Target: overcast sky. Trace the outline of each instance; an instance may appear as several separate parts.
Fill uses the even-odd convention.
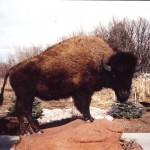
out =
[[[108,22],[111,21],[113,16],[114,16],[120,19],[126,17],[130,19],[135,19],[141,17],[145,18],[150,21],[150,1],[74,1],[42,0],[0,0],[0,58],[5,60],[9,52],[13,53],[15,47],[41,46],[51,45],[57,42],[61,37],[66,36],[74,32],[82,30],[86,32],[91,32],[100,22],[107,25]]]

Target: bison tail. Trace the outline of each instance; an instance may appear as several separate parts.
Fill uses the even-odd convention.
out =
[[[5,76],[3,85],[1,89],[0,98],[0,105],[4,104],[3,103],[4,97],[3,97],[5,85],[6,85],[7,79],[9,75],[9,71],[8,71]]]

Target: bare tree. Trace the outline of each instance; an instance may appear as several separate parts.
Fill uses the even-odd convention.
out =
[[[38,47],[32,46],[34,47],[29,47],[19,48],[21,47],[16,48],[16,56],[15,54],[16,61],[17,63],[30,58],[36,55],[37,55],[43,51],[42,47]]]
[[[4,62],[0,62],[0,78],[3,78],[5,75],[7,71],[10,67],[8,63]]]
[[[16,60],[14,55],[13,54],[9,54],[7,61],[7,62],[11,68],[13,66],[16,64]]]
[[[22,48],[17,48],[16,50],[16,54],[10,54],[8,57],[7,62],[3,62],[0,58],[0,77],[4,77],[6,73],[9,69],[9,68],[22,61],[26,59],[28,59],[36,55],[37,55],[43,51],[42,47],[38,47],[32,46],[34,47]]]
[[[134,39],[135,45],[136,46],[135,49],[135,54],[137,54],[139,58],[147,60],[146,63],[147,64],[148,64],[150,56],[150,24],[146,19],[140,18],[136,21],[135,22],[135,35]]]
[[[150,60],[149,62],[150,56],[150,22],[143,18],[139,18],[136,20],[130,20],[126,18],[120,20],[113,18],[113,20],[109,23],[108,27],[102,26],[101,24],[94,29],[93,33],[96,37],[97,36],[103,37],[115,50],[125,51],[129,51],[135,54],[140,60],[144,60],[145,62],[145,66],[143,69],[144,72],[150,72]]]
[[[110,26],[109,35],[108,41],[111,46],[116,49],[123,51],[129,51],[134,49],[134,44],[126,29],[126,24],[123,22],[125,22],[124,20],[119,22],[116,22],[114,19],[113,24],[109,24],[112,26]]]

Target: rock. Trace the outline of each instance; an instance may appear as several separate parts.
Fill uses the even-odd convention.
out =
[[[72,122],[62,126],[52,128],[44,129],[44,133],[40,135],[35,134],[24,136],[22,138],[20,142],[20,143],[15,146],[15,150],[123,150],[119,142],[120,139],[125,128],[120,125],[120,124],[105,120],[97,120],[91,123],[86,123],[83,121],[78,119],[74,121],[72,121]]]

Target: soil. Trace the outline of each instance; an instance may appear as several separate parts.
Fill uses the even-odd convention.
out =
[[[12,103],[11,101],[15,96],[9,84],[5,87],[4,100],[3,104],[0,108],[0,134],[3,134],[16,135],[20,134],[19,125],[17,118],[13,117],[9,117],[7,116],[8,110]],[[146,109],[148,110],[141,118],[137,119],[115,119],[112,121],[116,122],[120,122],[125,128],[125,132],[128,133],[146,133],[150,132],[150,109]],[[105,89],[100,92],[97,92],[93,95],[92,100],[91,106],[97,107],[103,109],[110,109],[111,106],[114,101],[114,97],[113,92],[109,89]],[[56,100],[58,101],[54,100],[47,102],[43,102],[42,100],[42,107],[45,108],[53,109],[56,108],[73,108],[74,106],[71,98],[66,99]],[[52,127],[64,124],[69,122],[73,120],[71,118],[60,121],[56,122],[54,122],[49,124],[41,125],[41,129],[42,128]],[[28,123],[25,124],[28,126]],[[1,88],[1,84],[0,86]]]

